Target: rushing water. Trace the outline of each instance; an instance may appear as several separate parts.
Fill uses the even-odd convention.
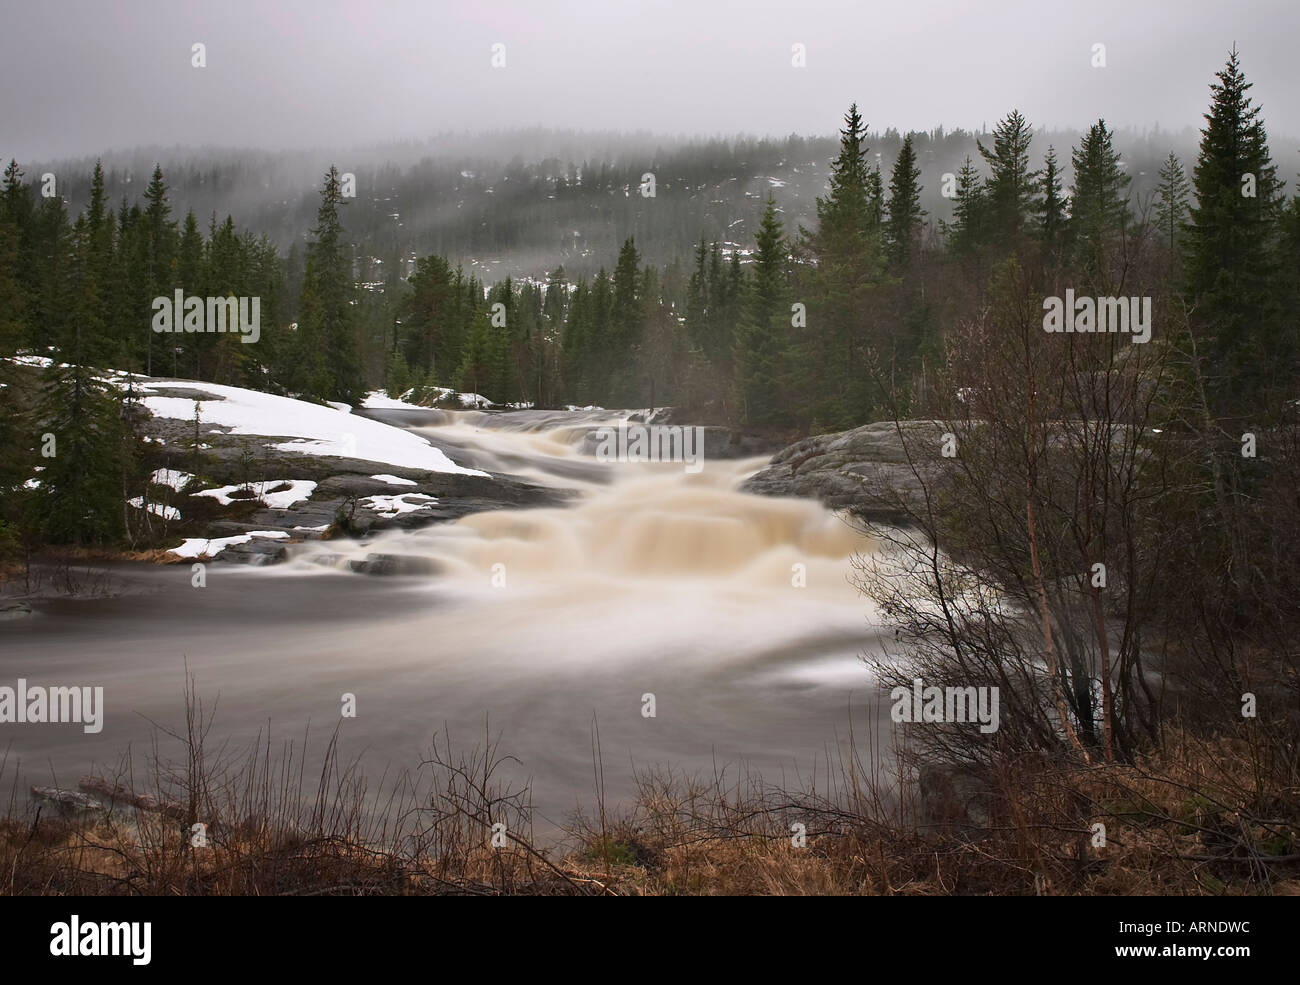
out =
[[[861,534],[815,502],[749,496],[734,489],[765,460],[707,461],[697,475],[678,464],[599,463],[575,450],[583,428],[618,418],[598,412],[383,413],[373,415],[414,427],[463,465],[504,472],[580,493],[567,507],[486,512],[414,532],[386,532],[358,541],[312,542],[296,546],[289,562],[271,569],[210,565],[205,590],[191,588],[189,566],[114,565],[115,597],[35,603],[33,617],[0,624],[0,685],[23,676],[33,683],[104,685],[107,710],[103,732],[90,736],[74,725],[0,725],[0,742],[9,746],[9,771],[21,757],[23,780],[72,786],[92,763],[111,768],[130,746],[139,764],[155,722],[175,729],[181,722],[185,666],[194,674],[209,711],[220,695],[209,746],[246,743],[269,724],[277,739],[326,732],[339,723],[340,695],[356,694],[357,716],[341,723],[344,756],[362,754],[369,771],[417,766],[434,732],[447,728],[460,745],[482,744],[485,715],[502,751],[518,756],[544,823],[593,798],[591,728],[599,721],[607,799],[627,796],[633,768],[665,763],[690,772],[743,765],[777,782],[825,769],[826,756],[878,718],[878,695],[861,657],[876,645],[871,605],[849,584],[852,555],[872,547]],[[347,563],[377,552],[421,558],[437,566],[434,574],[385,579],[352,573]],[[642,716],[645,694],[654,694],[655,718]],[[795,587],[799,565],[807,587]]]

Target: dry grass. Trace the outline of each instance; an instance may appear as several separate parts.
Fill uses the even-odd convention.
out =
[[[19,811],[16,788],[0,828],[0,892],[10,895],[887,895],[1076,894],[1227,895],[1300,893],[1300,787],[1276,768],[1261,770],[1274,737],[1251,731],[1203,742],[1179,731],[1169,734],[1162,751],[1133,766],[1061,764],[1039,759],[1000,763],[996,775],[978,777],[919,767],[906,748],[856,753],[797,792],[769,787],[756,775],[726,771],[699,778],[659,768],[639,773],[632,803],[607,808],[598,738],[593,736],[594,811],[575,814],[562,841],[543,848],[533,836],[529,790],[504,779],[514,761],[499,750],[489,731],[472,751],[457,753],[448,734],[440,735],[417,772],[370,786],[355,764],[340,761],[335,736],[325,740],[322,767],[308,777],[302,745],[261,740],[240,755],[207,748],[211,721],[189,683],[181,763],[163,764],[154,748],[139,788],[129,761],[118,774],[82,780],[103,809],[70,813],[49,805]],[[205,824],[206,845],[192,845],[195,823]],[[791,825],[801,824],[807,840],[796,848]],[[1096,824],[1105,825],[1105,847],[1096,843]]]

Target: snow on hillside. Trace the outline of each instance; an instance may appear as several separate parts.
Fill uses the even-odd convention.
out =
[[[337,409],[242,388],[203,382],[157,380],[139,384],[142,391],[193,391],[218,396],[221,400],[201,399],[200,418],[202,424],[226,427],[236,434],[292,438],[275,446],[279,450],[358,459],[432,472],[487,476],[486,472],[457,466],[441,451],[416,434]],[[194,397],[145,395],[143,402],[155,416],[188,421],[195,417]]]

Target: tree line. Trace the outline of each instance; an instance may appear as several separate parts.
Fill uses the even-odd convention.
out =
[[[442,255],[385,262],[357,248],[337,167],[321,183],[315,219],[302,249],[279,253],[267,236],[237,229],[232,218],[174,218],[162,169],[156,166],[141,202],[109,207],[102,166],[94,166],[86,208],[73,221],[61,195],[41,196],[10,161],[0,193],[0,351],[48,357],[67,409],[103,389],[86,366],[231,383],[318,400],[357,402],[368,388],[445,387],[483,394],[500,403],[689,407],[728,424],[780,434],[842,429],[887,416],[902,398],[908,413],[925,414],[945,362],[945,343],[960,319],[987,302],[992,272],[1013,256],[1043,285],[1065,282],[1111,294],[1146,279],[1144,290],[1186,301],[1200,340],[1200,367],[1215,415],[1246,413],[1284,398],[1295,368],[1300,206],[1284,199],[1263,128],[1234,54],[1217,87],[1190,179],[1177,155],[1169,152],[1152,195],[1135,200],[1111,130],[1099,119],[1073,147],[1030,161],[1031,123],[1013,110],[943,184],[952,217],[929,224],[915,134],[904,134],[888,175],[876,163],[858,107],[850,107],[811,228],[791,223],[775,187],[770,189],[751,245],[702,238],[688,256],[650,264],[633,236],[591,277],[556,268],[543,280],[506,278],[490,285]],[[244,345],[232,334],[150,332],[150,301],[179,289],[197,296],[258,296],[264,325],[257,345]],[[6,417],[29,451],[41,429],[19,422],[32,405]],[[114,526],[107,511],[72,539],[100,536]],[[114,430],[79,409],[70,419],[109,434]],[[1068,152],[1073,180],[1064,188],[1062,156]]]

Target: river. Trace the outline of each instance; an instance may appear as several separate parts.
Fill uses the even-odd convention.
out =
[[[0,684],[103,685],[106,711],[102,733],[88,735],[76,724],[0,725],[0,748],[8,748],[4,781],[71,786],[92,767],[113,772],[129,750],[140,770],[156,726],[181,727],[186,666],[214,721],[207,748],[239,748],[269,728],[275,740],[300,739],[307,727],[321,741],[340,721],[341,695],[355,694],[356,716],[341,720],[343,757],[360,756],[369,774],[418,767],[434,733],[446,729],[461,747],[483,743],[485,722],[530,785],[540,828],[560,823],[577,802],[593,803],[592,722],[598,721],[608,803],[631,796],[634,769],[666,764],[689,773],[746,768],[777,784],[825,775],[826,761],[878,729],[882,701],[861,658],[877,645],[878,620],[850,583],[852,555],[872,548],[862,534],[816,502],[758,497],[736,492],[737,484],[767,460],[707,460],[696,475],[679,463],[600,463],[576,450],[582,428],[619,419],[605,412],[390,412],[370,414],[424,435],[464,466],[504,472],[579,492],[567,507],[486,512],[414,532],[388,531],[360,540],[296,544],[287,563],[265,568],[209,564],[206,588],[192,588],[189,565],[114,564],[107,571],[108,597],[34,601],[32,617],[0,623]],[[436,565],[436,573],[393,578],[355,574],[347,562],[374,553],[414,556]],[[164,756],[179,749],[164,739]]]

